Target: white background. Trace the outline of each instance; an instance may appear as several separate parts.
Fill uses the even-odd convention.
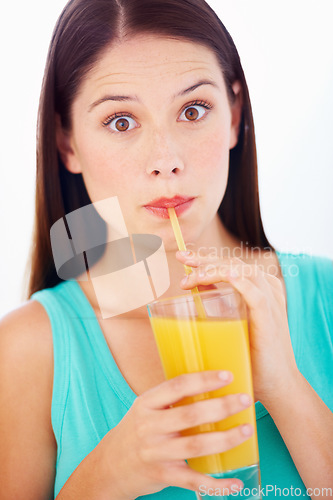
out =
[[[333,199],[332,195],[333,181],[332,125],[333,105],[333,31],[331,27],[331,0],[284,0],[277,2],[270,0],[210,0],[209,2],[229,30],[239,51],[247,79],[253,106],[258,148],[261,207],[264,224],[268,238],[277,249],[284,251],[300,251],[333,257]],[[61,0],[47,2],[40,0],[6,2],[2,8],[0,25],[1,73],[0,88],[1,92],[0,205],[0,258],[1,274],[0,297],[0,316],[20,304],[23,276],[30,244],[34,206],[35,134],[38,101],[46,55],[54,24],[65,3]]]

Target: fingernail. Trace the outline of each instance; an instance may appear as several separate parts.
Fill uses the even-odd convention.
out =
[[[184,256],[188,256],[192,255],[192,251],[188,250],[189,251],[180,251],[180,253],[179,251],[180,255]]]
[[[198,277],[201,278],[205,277],[206,275],[206,273],[204,269],[200,269],[198,273]]]
[[[241,394],[239,400],[240,398],[240,402],[245,406],[249,406],[251,403],[251,399],[249,395],[245,394]]]
[[[246,424],[241,427],[241,431],[244,436],[251,436],[253,432],[253,429],[251,425],[250,424]]]
[[[224,381],[228,381],[231,377],[231,376],[230,372],[226,371],[220,371],[218,375],[219,378]]]
[[[244,487],[244,483],[242,482],[238,483],[236,483],[231,486],[231,490],[232,492],[241,491]]]

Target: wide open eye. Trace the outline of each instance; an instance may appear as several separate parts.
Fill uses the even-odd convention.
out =
[[[204,116],[207,114],[207,110],[209,110],[213,107],[208,104],[209,103],[203,102],[199,102],[197,101],[186,106],[182,112],[180,116],[180,120],[183,116],[184,120],[182,121],[198,121]]]
[[[134,119],[132,117],[125,115],[120,114],[116,114],[108,118],[102,125],[106,126],[112,130],[112,132],[126,132],[131,130],[136,127],[136,123]]]

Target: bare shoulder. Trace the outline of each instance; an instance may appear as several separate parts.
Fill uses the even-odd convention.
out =
[[[40,335],[44,337],[48,336],[51,341],[51,327],[48,316],[43,306],[37,301],[32,300],[25,303],[21,306],[8,313],[8,314],[0,319],[0,341],[7,337],[9,338],[13,335],[18,335],[22,334],[23,339],[33,336]],[[22,330],[24,327],[24,333]]]
[[[53,375],[53,354],[51,326],[47,314],[42,305],[35,301],[30,301],[0,319],[0,467],[2,474],[0,489],[0,497],[5,500],[10,498],[43,499],[52,498],[56,451],[56,445],[51,423],[51,410]]]
[[[42,305],[36,301],[29,301],[20,307],[12,311],[0,320],[0,365],[14,371],[13,376],[14,378],[18,377],[23,373],[32,377],[39,377],[43,372],[44,378],[48,378],[52,377],[53,369],[53,354],[51,325],[47,314]],[[44,369],[41,373],[40,369]]]

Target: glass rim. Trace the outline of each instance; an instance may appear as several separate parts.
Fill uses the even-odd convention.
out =
[[[156,299],[146,304],[147,307],[156,305],[160,304],[171,303],[176,300],[181,299],[185,300],[191,297],[194,301],[194,297],[198,295],[200,296],[204,295],[204,296],[217,293],[224,296],[229,295],[235,294],[236,295],[240,295],[238,291],[230,286],[224,289],[220,288],[199,291],[199,293],[192,293],[190,289],[187,293],[177,295],[160,299]]]

